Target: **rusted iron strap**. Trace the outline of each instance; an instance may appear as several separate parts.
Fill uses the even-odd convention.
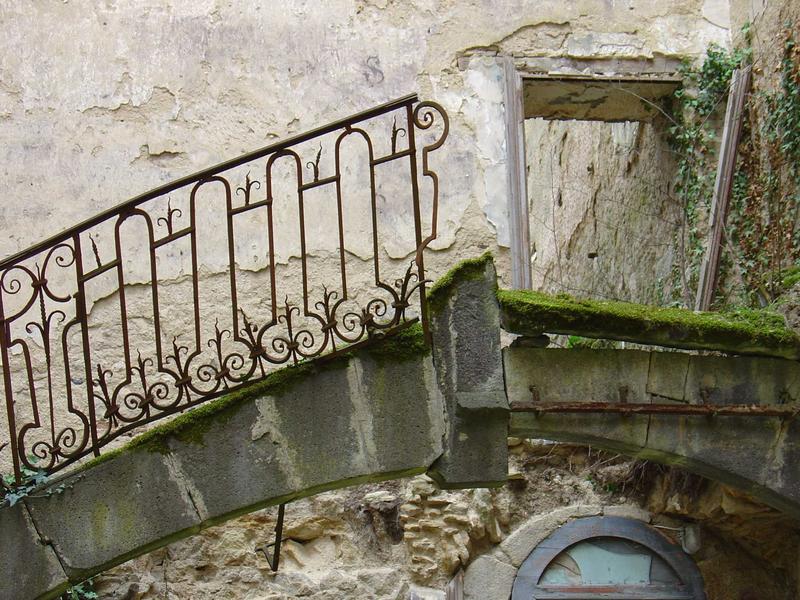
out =
[[[740,416],[781,417],[790,418],[796,416],[800,412],[800,408],[792,405],[755,405],[749,404],[727,405],[662,404],[628,404],[604,402],[528,402],[511,402],[511,412],[558,413],[600,413],[623,414],[660,414],[684,416]]]

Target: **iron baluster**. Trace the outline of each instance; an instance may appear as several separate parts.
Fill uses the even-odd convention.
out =
[[[422,251],[436,235],[438,180],[428,164],[428,153],[442,145],[449,127],[442,107],[409,95],[152,189],[0,262],[0,348],[8,430],[0,433],[0,451],[6,439],[17,480],[31,463],[26,448],[44,460],[45,471],[55,472],[90,454],[99,455],[102,448],[122,435],[266,377],[274,367],[337,355],[413,324],[412,304],[427,331]],[[412,260],[386,262],[380,218],[384,169],[411,189],[415,239],[400,240]],[[414,130],[428,130],[440,114],[440,137],[422,148],[422,175],[433,180],[431,233],[424,235]],[[365,194],[363,240],[344,226],[350,204],[342,188],[343,174],[356,176]],[[268,278],[260,298],[244,294],[246,277],[238,263],[240,247],[253,252],[259,265],[255,272]],[[279,246],[281,218],[275,208],[284,204],[298,230],[299,254]],[[314,235],[330,230],[331,259],[323,276],[311,271],[317,245]],[[275,198],[273,164],[284,157],[293,164],[288,197]],[[361,241],[366,271],[360,278],[348,257],[359,255],[351,246]],[[342,141],[349,137],[364,141],[365,155],[348,152]],[[315,207],[319,196],[336,215],[326,224]],[[223,260],[206,276],[204,258],[215,253]],[[219,229],[218,241],[203,239],[207,227]],[[266,216],[266,225],[248,238],[251,225]],[[200,192],[213,197],[213,204],[198,199]],[[281,536],[272,559],[277,567]],[[86,406],[74,391],[84,388]],[[294,268],[299,282],[288,288]],[[252,196],[264,186],[263,200]],[[215,275],[222,277],[216,289],[211,281]],[[74,364],[80,352],[84,369]],[[131,226],[143,228],[137,238]],[[181,263],[164,263],[170,256]]]

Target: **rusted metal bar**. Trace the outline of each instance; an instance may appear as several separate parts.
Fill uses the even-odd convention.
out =
[[[274,532],[275,540],[260,547],[256,547],[255,551],[263,554],[273,572],[277,572],[279,568],[285,510],[285,503],[279,505],[277,521]],[[269,552],[271,547],[272,553]]]
[[[512,402],[510,408],[512,412],[554,413],[629,414],[658,414],[682,416],[746,416],[791,418],[800,413],[800,407],[789,405],[750,405],[746,404],[728,405],[705,405],[683,404],[631,404],[604,402],[529,402]]]
[[[423,250],[437,234],[439,184],[427,155],[441,147],[449,133],[448,117],[440,105],[409,95],[250,153],[141,194],[0,262],[0,350],[6,406],[7,432],[0,432],[0,450],[8,446],[18,482],[25,469],[53,472],[99,450],[120,435],[267,377],[276,366],[335,356],[421,321],[427,332]],[[387,262],[380,245],[378,197],[382,182],[378,168],[398,172],[401,180],[387,183],[392,190],[406,186],[412,206],[399,207],[413,218],[415,237],[402,241],[411,260],[400,266]],[[369,191],[368,229],[348,232],[344,219],[356,210],[341,180],[366,173],[369,180],[356,183]],[[364,253],[352,248],[357,234],[369,238],[371,277],[352,277],[350,281],[374,282],[348,290],[348,256]],[[238,273],[241,248],[253,256],[263,278],[257,299],[246,297]],[[314,237],[331,230],[331,273],[320,283],[308,263],[319,245]],[[432,181],[430,232],[423,230],[419,177]],[[291,234],[299,244],[299,269],[276,272],[297,250],[279,247],[275,239]],[[215,254],[223,285],[206,284],[204,255]],[[273,184],[274,166],[290,168],[288,191]],[[365,146],[369,156],[344,156],[348,137]],[[100,301],[113,306],[100,323],[90,317],[93,304]],[[167,280],[176,290],[186,280],[189,290],[164,298]],[[167,277],[168,260],[178,260],[187,256]],[[255,167],[262,175],[253,177],[242,167]],[[207,240],[209,226],[220,240]],[[291,275],[299,272],[299,282],[292,287]],[[321,206],[336,214],[325,218]],[[286,205],[282,219],[274,211]],[[253,223],[264,223],[254,234]],[[247,238],[239,229],[249,226]]]

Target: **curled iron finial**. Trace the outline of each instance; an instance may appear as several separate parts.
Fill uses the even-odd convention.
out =
[[[319,165],[321,157],[322,149],[322,145],[320,141],[319,149],[317,153],[314,161],[308,161],[306,165],[307,168],[312,168],[314,176],[314,180],[316,183],[319,179]]]
[[[87,237],[89,237],[93,252],[96,262],[98,268],[100,268],[102,263],[96,243],[92,234],[90,232]]]
[[[430,101],[427,101],[418,103],[413,112],[414,125],[421,130],[428,130],[437,120],[436,116],[439,116],[443,126],[443,131],[440,137],[433,143],[424,147],[428,151],[432,151],[438,149],[444,142],[448,136],[449,132],[449,119],[445,111],[438,103]]]
[[[430,101],[418,103],[413,112],[413,118],[414,126],[422,130],[430,129],[436,121],[438,115],[442,123],[442,133],[431,143],[424,146],[422,152],[422,159],[423,175],[429,178],[432,184],[432,208],[431,233],[418,245],[416,259],[417,264],[421,264],[422,252],[437,236],[439,189],[439,182],[437,173],[429,167],[429,153],[441,147],[449,134],[449,119],[443,108],[437,103]]]
[[[250,203],[251,190],[254,186],[256,189],[260,189],[261,185],[260,181],[250,179],[250,171],[246,175],[244,187],[237,187],[236,192],[238,196],[240,192],[244,194],[244,203],[247,207]]]
[[[392,154],[396,153],[397,140],[398,136],[402,137],[406,137],[406,130],[403,128],[397,128],[397,120],[396,115],[393,119],[391,142]]]
[[[171,198],[168,198],[167,214],[166,217],[159,217],[156,223],[165,225],[169,236],[173,233],[174,225],[173,219],[177,215],[178,217],[182,216],[182,211],[179,209],[171,207]]]

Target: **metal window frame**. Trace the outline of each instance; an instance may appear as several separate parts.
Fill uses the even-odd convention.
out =
[[[520,567],[512,588],[511,600],[587,600],[591,598],[622,600],[628,599],[663,600],[706,600],[702,576],[692,559],[675,543],[658,530],[640,521],[622,517],[607,516],[577,519],[559,528],[539,544],[528,556]],[[539,582],[546,569],[560,553],[579,542],[599,537],[612,537],[635,542],[643,546],[658,556],[670,566],[681,580],[683,589],[668,588],[663,586],[652,586],[649,590],[640,586],[596,586],[590,587],[540,586]]]

